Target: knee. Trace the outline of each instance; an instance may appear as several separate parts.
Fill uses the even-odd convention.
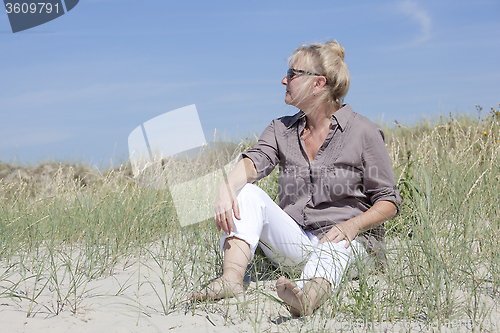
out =
[[[254,202],[263,200],[262,199],[262,195],[266,195],[259,187],[253,184],[247,183],[240,190],[237,194],[237,198],[238,200],[247,201],[249,200]]]
[[[246,195],[254,193],[256,193],[258,188],[259,190],[260,188],[254,184],[248,183],[242,187],[238,193],[238,195]]]

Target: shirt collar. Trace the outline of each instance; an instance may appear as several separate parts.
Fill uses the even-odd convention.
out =
[[[338,124],[342,132],[345,128],[349,119],[354,111],[352,109],[349,104],[344,104],[342,108],[338,110],[332,115],[331,120],[332,124],[334,125]],[[305,116],[303,111],[299,111],[299,112],[292,116],[292,118],[288,126],[288,128],[292,127],[296,122],[300,120],[299,126],[303,122],[305,122]]]
[[[344,104],[342,108],[336,111],[332,116],[331,121],[332,119],[332,124],[338,124],[341,130],[343,131],[346,127],[349,119],[354,111],[352,109],[349,104]]]
[[[292,116],[289,123],[287,127],[290,128],[299,120],[302,120],[302,117],[305,121],[305,116],[303,112],[303,111],[300,110],[299,112]]]

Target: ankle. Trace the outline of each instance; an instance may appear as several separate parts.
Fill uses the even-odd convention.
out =
[[[223,273],[222,278],[226,281],[230,283],[233,283],[242,285],[243,283],[245,271],[243,271],[238,267],[239,268],[229,267],[225,267],[223,271]]]
[[[224,283],[226,283],[230,285],[243,285],[243,278],[238,274],[233,273],[229,272],[224,272],[220,279],[222,279]]]

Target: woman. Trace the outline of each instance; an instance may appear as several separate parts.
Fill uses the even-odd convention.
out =
[[[277,294],[288,304],[293,315],[308,315],[321,305],[339,285],[349,264],[367,253],[383,258],[382,246],[384,233],[383,222],[396,215],[401,200],[396,186],[389,156],[386,149],[382,130],[366,118],[353,112],[349,105],[341,105],[349,87],[350,77],[344,59],[344,48],[335,41],[330,42],[304,45],[295,50],[289,61],[289,70],[281,82],[286,86],[285,103],[297,107],[301,112],[274,120],[266,129],[256,145],[245,154],[218,190],[215,206],[214,218],[217,228],[224,231],[221,243],[224,253],[223,275],[207,286],[203,292],[193,294],[192,299],[216,299],[235,296],[243,292],[243,279],[246,268],[258,244],[270,259],[282,265],[303,267],[301,277],[296,283],[282,276],[277,282]],[[250,184],[269,174],[279,164],[279,207],[256,185]]]

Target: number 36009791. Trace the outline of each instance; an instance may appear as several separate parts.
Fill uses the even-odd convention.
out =
[[[31,14],[44,12],[46,13],[50,13],[54,10],[58,14],[58,4],[53,5],[50,3],[39,3],[5,3],[6,9],[7,14],[16,13],[14,14],[23,13],[21,14],[33,13]]]

